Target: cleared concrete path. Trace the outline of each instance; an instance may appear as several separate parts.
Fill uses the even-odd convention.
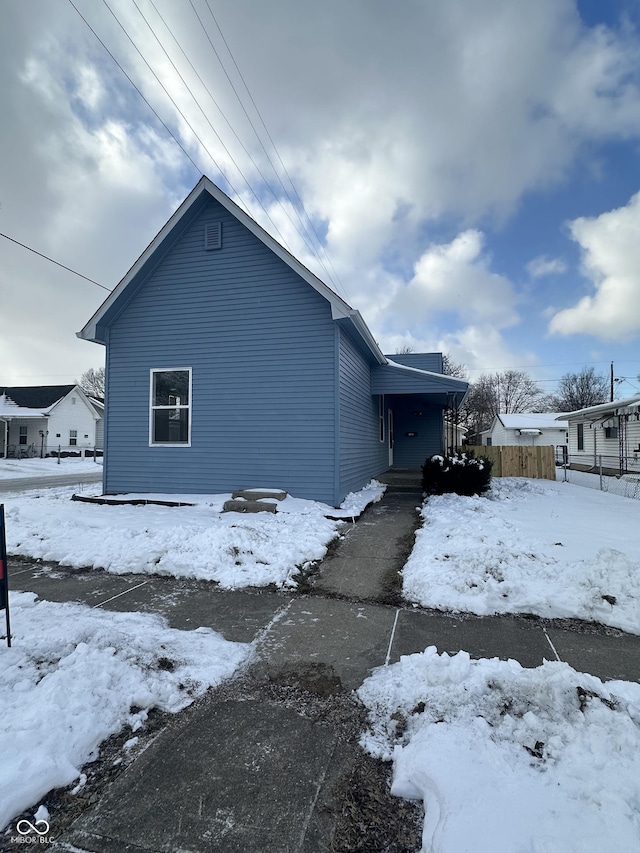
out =
[[[418,519],[417,509],[421,502],[420,492],[411,491],[389,492],[380,503],[372,505],[359,522],[348,529],[336,550],[323,561],[320,572],[314,585],[315,591],[322,594],[336,595],[348,598],[376,600],[390,586],[400,570],[412,546]]]

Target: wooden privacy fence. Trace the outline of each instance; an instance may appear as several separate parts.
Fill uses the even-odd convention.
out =
[[[555,450],[553,446],[530,446],[504,445],[502,446],[466,446],[459,448],[462,452],[474,451],[476,457],[485,456],[493,462],[492,475],[499,477],[516,477],[539,478],[556,480]]]

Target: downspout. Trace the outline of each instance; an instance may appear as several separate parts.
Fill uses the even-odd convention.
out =
[[[340,406],[340,341],[341,331],[337,323],[334,323],[334,477],[333,490],[334,494],[333,503],[337,508],[340,504],[340,455],[341,451],[340,434],[340,419],[341,415]]]
[[[108,438],[108,432],[107,423],[109,402],[109,372],[110,350],[110,328],[106,330],[105,339],[105,378],[104,399],[103,422],[102,475],[102,490],[103,494],[107,494],[107,472],[108,468],[107,464],[108,456],[107,448]]]

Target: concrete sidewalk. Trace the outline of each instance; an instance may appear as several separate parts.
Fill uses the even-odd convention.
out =
[[[447,614],[394,605],[394,585],[417,524],[421,497],[417,480],[411,474],[393,483],[384,500],[370,508],[355,525],[345,527],[343,537],[311,578],[305,594],[248,591],[224,592],[207,583],[137,575],[122,576],[18,564],[11,575],[11,587],[30,590],[49,600],[75,600],[106,609],[163,613],[173,626],[188,629],[207,624],[231,640],[256,643],[257,657],[247,672],[176,717],[165,719],[137,757],[118,774],[108,773],[109,785],[97,773],[86,810],[55,841],[54,849],[100,853],[136,851],[201,851],[263,853],[270,851],[409,850],[419,849],[420,810],[387,794],[386,770],[364,756],[357,743],[365,718],[352,693],[375,668],[432,645],[452,654],[464,648],[474,657],[515,658],[525,666],[537,666],[545,659],[560,659],[603,678],[640,679],[640,637],[585,624],[512,617],[480,617]],[[358,801],[353,804],[354,785],[359,786]]]

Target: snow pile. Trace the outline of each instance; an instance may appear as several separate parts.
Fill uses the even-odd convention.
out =
[[[337,522],[326,519],[321,510],[280,513],[241,514],[216,512],[204,501],[195,507],[133,506],[129,505],[107,506],[69,501],[73,489],[56,489],[10,497],[5,506],[8,553],[59,562],[67,566],[101,568],[116,573],[150,573],[211,580],[226,588],[236,588],[274,584],[281,587],[295,585],[293,578],[300,567],[323,557],[328,544],[337,534]]]
[[[277,513],[293,513],[297,514],[320,513],[332,519],[356,520],[369,505],[380,501],[386,491],[386,486],[375,480],[371,480],[364,488],[357,492],[349,493],[338,509],[320,502],[299,498],[289,495],[282,501],[276,501]],[[224,496],[225,500],[231,496]]]
[[[423,653],[404,657],[396,664],[376,670],[358,692],[368,709],[371,728],[361,742],[373,755],[394,761],[392,794],[425,801],[424,853],[497,853],[601,853],[605,850],[640,853],[640,684],[619,681],[603,684],[598,678],[577,672],[564,663],[546,663],[535,669],[523,669],[516,661],[471,660],[465,651],[451,657],[431,647]]]
[[[549,618],[576,618],[603,623],[640,635],[640,540],[636,535],[638,504],[616,496],[550,481],[509,478],[493,480],[491,492],[485,497],[465,497],[449,494],[429,498],[421,511],[424,524],[417,534],[414,548],[403,570],[403,593],[405,597],[426,607],[483,614],[528,612]]]
[[[100,742],[128,725],[135,732],[143,723],[151,707],[173,712],[180,711],[209,688],[227,678],[248,658],[249,645],[229,642],[207,627],[187,632],[169,628],[159,616],[134,613],[107,613],[76,604],[40,603],[32,593],[11,593],[13,646],[0,648],[0,828],[54,787],[66,786],[79,777],[82,764],[97,757]]]

